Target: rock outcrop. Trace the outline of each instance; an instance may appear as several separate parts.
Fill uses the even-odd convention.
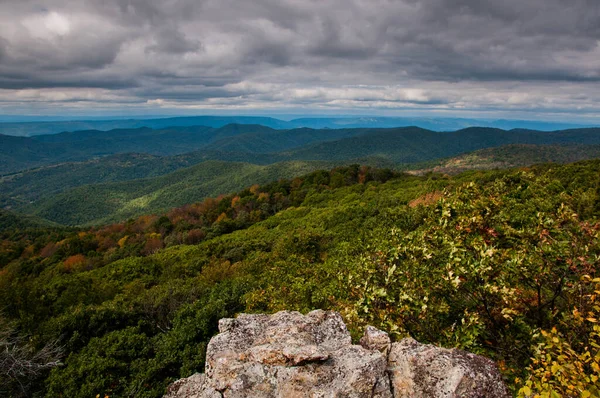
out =
[[[393,344],[386,333],[368,326],[359,345],[352,345],[350,334],[338,313],[318,310],[305,315],[286,311],[271,315],[240,314],[236,319],[222,319],[219,323],[219,334],[211,339],[207,349],[206,372],[173,383],[168,389],[166,398],[198,398],[345,397],[354,398],[462,397],[466,398],[485,397],[509,397],[501,377],[494,363],[488,359],[456,349],[449,350],[419,343],[411,338]]]

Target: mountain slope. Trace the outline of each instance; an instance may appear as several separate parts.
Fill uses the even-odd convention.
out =
[[[276,130],[261,125],[228,125],[217,129],[209,127],[180,127],[155,130],[147,128],[103,131],[83,131],[40,136],[31,138],[0,136],[0,173],[14,172],[20,169],[68,161],[79,161],[118,153],[133,152],[161,155],[173,155],[199,150],[210,151],[212,158],[225,159],[224,153],[273,154],[272,162],[287,160],[317,160],[338,161],[376,156],[394,163],[413,163],[448,157],[483,148],[511,144],[600,144],[600,129],[580,129],[549,132],[526,130],[504,130],[488,128],[469,128],[449,133],[436,132],[415,127],[387,129],[324,129],[316,130],[308,129]],[[255,161],[249,156],[243,160]]]
[[[207,197],[226,194],[256,183],[265,183],[282,178],[288,178],[321,168],[330,166],[322,162],[287,162],[264,166],[245,163],[217,161],[208,161],[161,176],[124,182],[85,185],[41,200],[28,206],[23,207],[23,211],[65,225],[97,224],[126,219],[137,215],[146,214],[199,201]]]
[[[58,224],[33,216],[14,213],[4,209],[0,208],[0,233],[10,230],[23,230],[33,228],[45,228],[58,226]]]
[[[170,173],[178,169],[191,166],[202,161],[197,152],[189,155],[159,156],[144,154],[128,153],[107,156],[82,162],[67,162],[14,173],[0,178],[0,207],[19,206],[83,185],[154,177]]]
[[[469,170],[479,170],[502,169],[527,166],[544,163],[569,163],[596,158],[600,158],[600,145],[545,145],[514,144],[510,145],[483,149],[457,156],[453,158],[430,162],[430,164],[412,166],[410,173],[421,174],[431,172],[454,174]]]
[[[243,152],[260,154],[280,152],[308,145],[315,142],[329,142],[364,134],[372,131],[368,129],[322,129],[318,130],[307,128],[299,128],[288,130],[274,130],[266,132],[254,132],[237,135],[234,139],[225,138],[214,142],[202,149],[223,152]]]
[[[200,127],[160,130],[143,129],[122,131],[66,133],[33,139],[8,137],[8,141],[25,140],[38,146],[32,149],[40,150],[39,141],[43,141],[46,150],[54,145],[78,145],[81,151],[93,150],[95,136],[105,137],[103,143],[126,150],[134,146],[164,150],[169,146],[162,141],[181,139],[173,144],[191,148],[189,139],[203,145],[202,150],[174,156],[158,156],[142,154],[125,154],[111,155],[82,162],[68,162],[0,177],[0,206],[29,213],[43,210],[42,217],[52,214],[51,219],[72,223],[85,223],[119,214],[121,207],[137,198],[140,203],[152,202],[151,210],[185,203],[181,201],[169,202],[168,197],[178,197],[180,189],[174,182],[188,179],[189,175],[183,169],[208,160],[243,162],[261,165],[295,161],[326,161],[329,166],[354,163],[383,167],[430,169],[437,166],[440,172],[454,172],[469,169],[520,166],[543,162],[566,162],[592,158],[599,155],[597,147],[583,144],[600,144],[600,129],[585,129],[550,132],[472,128],[450,133],[440,133],[418,128],[314,130],[310,129],[274,130],[263,126],[241,125],[230,125],[217,129]],[[87,201],[96,194],[108,202],[97,204],[97,212],[86,208],[85,213],[94,215],[80,219],[62,206],[59,202],[72,203],[74,199]],[[495,148],[508,142],[513,146],[446,161],[446,165],[434,161],[457,156],[487,147]],[[115,183],[145,178],[151,180],[116,186],[99,186],[100,183]],[[144,209],[146,205],[130,204],[135,211],[126,211],[118,217],[126,217]],[[130,192],[113,199],[109,193],[113,188],[118,192]],[[63,208],[69,214],[63,219],[54,213]],[[220,170],[213,170],[206,181],[211,181],[218,176]],[[280,176],[275,172],[269,174],[275,179],[288,175],[285,167]],[[561,143],[555,147],[535,146],[539,143]],[[176,171],[182,170],[168,178],[152,179]],[[229,166],[223,163],[224,176],[230,176]],[[209,190],[212,195],[229,191]],[[80,190],[72,190],[88,184],[94,185]],[[69,208],[76,209],[81,205],[74,204]]]
[[[16,137],[4,135],[0,135],[0,174],[6,173],[51,163],[59,159],[63,159],[73,155],[68,152],[72,149],[54,144],[45,144],[27,137]]]
[[[232,140],[235,135],[259,132],[276,131],[266,127],[257,125],[229,125],[217,129],[209,127],[199,126],[171,128],[155,130],[149,128],[127,129],[121,129],[106,131],[91,130],[87,131],[68,132],[51,135],[42,135],[31,138],[23,137],[0,136],[0,175],[30,168],[70,161],[83,161],[98,157],[121,153],[133,152],[160,155],[170,155],[186,153],[199,149],[216,140],[228,138]]]
[[[476,351],[496,361],[515,393],[533,378],[566,377],[577,382],[586,380],[590,396],[598,396],[597,372],[600,337],[596,332],[600,313],[597,303],[600,218],[600,160],[562,166],[538,166],[528,170],[488,171],[443,178],[420,177],[354,167],[313,173],[296,179],[252,187],[222,198],[209,200],[152,217],[146,216],[121,224],[61,233],[30,234],[17,232],[0,247],[0,261],[7,250],[15,253],[0,265],[0,306],[8,323],[19,322],[18,337],[41,343],[64,342],[63,365],[34,379],[37,395],[83,398],[99,393],[111,396],[136,395],[142,388],[146,398],[162,397],[169,382],[204,369],[206,344],[217,331],[217,319],[245,312],[273,312],[283,309],[307,312],[318,307],[342,313],[353,336],[360,336],[367,325],[388,329],[395,340],[407,335],[431,343]],[[576,371],[553,376],[556,365]]]
[[[354,159],[375,156],[387,159],[393,163],[400,164],[417,163],[461,154],[484,148],[500,146],[510,144],[575,144],[596,145],[600,144],[600,129],[584,129],[549,132],[544,132],[525,130],[514,130],[508,131],[489,128],[470,128],[448,133],[440,133],[414,127],[409,128],[368,130],[360,135],[331,142],[320,142],[289,151],[285,154],[289,159],[300,160],[324,160],[335,161],[345,159]]]

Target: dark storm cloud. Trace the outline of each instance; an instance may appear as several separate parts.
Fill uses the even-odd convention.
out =
[[[0,89],[27,89],[50,88],[62,87],[67,88],[76,88],[80,87],[95,88],[102,88],[115,90],[118,89],[129,89],[139,86],[132,80],[124,80],[117,77],[103,78],[101,76],[91,77],[87,77],[76,76],[71,78],[64,76],[53,79],[44,79],[43,77],[31,76],[28,74],[7,74],[0,76]]]
[[[170,27],[172,28],[165,28],[158,31],[154,34],[154,39],[155,43],[145,48],[147,51],[170,54],[183,54],[189,52],[194,52],[201,49],[201,43],[198,41],[189,40],[176,28]]]
[[[597,86],[600,81],[600,3],[596,0],[266,0],[249,1],[235,0],[4,0],[0,5],[0,89],[13,90],[39,89],[63,92],[47,103],[81,97],[71,89],[98,89],[98,101],[111,100],[174,107],[179,103],[210,107],[284,108],[297,105],[340,108],[367,107],[371,109],[419,105],[450,109],[511,109],[529,107],[597,112]],[[34,94],[22,92],[24,105]]]

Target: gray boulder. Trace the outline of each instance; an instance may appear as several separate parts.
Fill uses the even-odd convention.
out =
[[[283,311],[273,315],[243,314],[234,319],[222,319],[219,323],[219,334],[211,339],[207,351],[205,374],[197,374],[173,383],[168,389],[166,398],[233,398],[250,397],[263,398],[280,397],[301,398],[308,397],[388,398],[399,397],[509,397],[496,366],[487,359],[458,350],[449,350],[420,344],[410,338],[392,345],[387,333],[368,326],[359,345],[352,345],[350,335],[339,313],[317,310],[306,315],[296,312]]]
[[[421,344],[409,337],[391,345],[387,370],[389,374],[394,398],[438,398],[463,397],[467,398],[502,397],[510,397],[501,376],[494,362],[484,357],[456,349],[447,349],[429,345]]]

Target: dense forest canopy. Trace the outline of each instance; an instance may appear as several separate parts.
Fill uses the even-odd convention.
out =
[[[299,128],[287,130],[278,130],[258,125],[229,124],[218,128],[197,126],[172,127],[163,129],[140,128],[105,131],[80,131],[38,136],[32,138],[0,136],[0,175],[0,198],[0,208],[70,226],[90,226],[122,221],[132,217],[161,212],[208,198],[237,191],[253,184],[261,184],[283,178],[292,178],[316,170],[356,164],[399,170],[411,170],[420,174],[432,171],[453,174],[465,170],[515,167],[547,162],[564,163],[594,158],[600,155],[600,134],[598,129],[582,129],[548,132],[525,130],[503,130],[488,128],[468,128],[453,132],[437,132],[414,127],[380,129],[368,128],[320,129]]]
[[[599,128],[588,128],[554,131],[518,130],[504,130],[495,128],[471,127],[449,132],[439,132],[416,127],[376,128],[350,128],[322,129],[298,128],[277,130],[262,125],[230,124],[218,128],[202,126],[169,127],[158,129],[144,127],[128,129],[73,131],[30,137],[17,137],[0,134],[0,175],[13,173],[32,168],[68,162],[81,162],[106,156],[133,152],[164,156],[173,156],[199,151],[195,158],[219,160],[258,161],[264,164],[298,160],[324,160],[331,161],[352,160],[376,156],[398,165],[432,160],[444,157],[452,157],[466,152],[509,144],[555,145],[600,145]]]
[[[202,369],[207,341],[216,331],[217,319],[241,312],[269,312],[281,309],[306,311],[317,308],[339,310],[356,338],[368,323],[390,332],[394,340],[409,335],[421,341],[468,349],[496,360],[514,393],[525,397],[541,391],[551,396],[597,396],[600,373],[600,280],[597,268],[600,261],[600,160],[565,165],[549,165],[510,170],[470,171],[453,177],[432,173],[420,176],[357,165],[336,168],[261,185],[250,185],[241,191],[121,223],[88,228],[71,229],[3,215],[14,223],[3,228],[0,267],[1,337],[26,360],[38,364],[35,373],[4,379],[0,388],[11,393],[68,397],[109,396],[160,397],[168,383]]]

